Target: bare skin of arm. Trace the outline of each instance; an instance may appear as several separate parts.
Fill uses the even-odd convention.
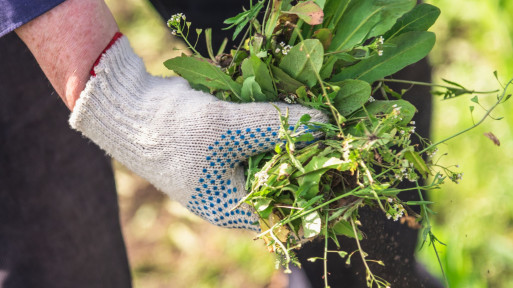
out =
[[[43,71],[61,98],[70,110],[73,110],[74,105],[90,76],[90,71],[95,61],[119,29],[109,9],[102,0],[68,0],[49,11],[17,29],[16,33],[23,40],[37,60]]]

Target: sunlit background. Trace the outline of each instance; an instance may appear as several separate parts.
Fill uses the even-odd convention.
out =
[[[505,117],[499,121],[488,120],[485,124],[441,147],[438,155],[449,154],[441,158],[442,164],[458,164],[464,176],[460,184],[449,184],[429,196],[437,203],[431,208],[439,214],[433,217],[435,235],[448,246],[438,246],[445,272],[451,287],[513,287],[513,154],[513,138],[511,128],[513,124],[513,100],[500,107],[492,115],[496,118]],[[116,163],[116,178],[118,185],[123,228],[136,288],[175,287],[285,287],[286,279],[280,272],[275,270],[273,257],[267,253],[263,243],[252,239],[252,234],[218,228],[204,222],[169,200],[144,181]],[[442,14],[432,31],[436,32],[438,40],[430,58],[434,68],[434,81],[440,83],[442,78],[454,81],[476,90],[487,90],[501,88],[492,72],[498,71],[499,79],[504,83],[513,77],[513,0],[434,0],[429,2],[441,8]],[[137,53],[142,56],[150,72],[157,75],[171,75],[162,62],[185,51],[183,46],[174,38],[148,2],[144,0],[117,1],[107,0],[123,32],[129,38]],[[482,116],[482,110],[468,97],[449,101],[435,100],[435,112],[433,120],[433,140],[440,140],[470,126]],[[432,273],[441,276],[441,270],[431,247],[424,247],[417,255]],[[499,139],[502,145],[497,148],[483,133],[492,131]],[[488,108],[495,96],[479,97],[481,105]],[[472,104],[477,107],[471,115],[469,108]]]

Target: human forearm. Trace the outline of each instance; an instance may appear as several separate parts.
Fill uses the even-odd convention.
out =
[[[117,25],[108,8],[102,0],[69,0],[17,29],[16,32],[29,48],[53,86],[70,110],[72,110],[90,76],[89,72],[95,61],[118,30]]]

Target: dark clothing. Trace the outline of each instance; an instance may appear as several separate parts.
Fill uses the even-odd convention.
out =
[[[39,0],[35,1],[31,0],[0,0],[0,37],[1,37],[17,28],[35,18],[43,14],[66,0]]]
[[[30,52],[15,34],[11,33],[0,39],[0,61],[2,68],[0,75],[0,288],[66,288],[131,287],[131,281],[126,252],[120,229],[116,191],[110,160],[98,147],[68,127],[69,111],[54,91]]]

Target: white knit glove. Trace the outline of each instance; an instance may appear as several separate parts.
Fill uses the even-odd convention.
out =
[[[72,127],[80,131],[116,159],[193,212],[214,224],[226,227],[259,230],[254,224],[256,218],[248,206],[242,205],[233,211],[231,210],[246,193],[244,171],[239,164],[250,156],[273,149],[278,139],[279,119],[277,111],[270,103],[237,104],[221,101],[209,94],[193,90],[183,78],[175,77],[165,79],[148,75],[142,61],[132,50],[126,37],[122,37],[104,54],[95,69],[96,76],[91,77],[77,102],[69,120]],[[277,104],[282,111],[290,109],[290,123],[295,123],[303,114],[311,114],[312,121],[323,122],[328,120],[322,113],[296,105]]]

